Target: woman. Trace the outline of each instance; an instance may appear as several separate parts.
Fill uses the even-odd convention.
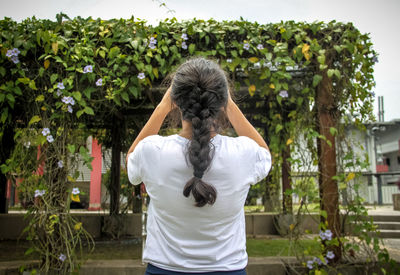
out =
[[[203,274],[246,274],[245,269],[247,262],[244,204],[250,185],[257,183],[268,174],[271,166],[271,158],[267,144],[256,130],[247,120],[229,95],[227,78],[222,69],[214,62],[203,58],[196,58],[188,61],[181,65],[174,76],[170,87],[129,150],[127,157],[127,166],[129,179],[134,185],[144,181],[150,200],[148,213],[146,246],[143,255],[143,261],[148,263],[146,274],[185,274],[190,273]],[[179,134],[165,137],[157,135],[166,116],[175,106],[180,110],[182,119],[182,130]],[[234,138],[217,134],[217,118],[224,110],[238,137]]]

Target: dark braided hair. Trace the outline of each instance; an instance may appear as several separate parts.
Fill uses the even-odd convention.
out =
[[[216,128],[215,122],[222,108],[226,106],[228,98],[228,82],[224,72],[215,62],[202,58],[196,58],[187,61],[179,67],[173,78],[171,94],[171,98],[180,110],[182,114],[182,119],[191,122],[192,126],[192,137],[188,146],[187,157],[194,170],[194,176],[186,184],[183,191],[183,196],[188,197],[191,192],[196,202],[196,206],[201,207],[207,204],[213,204],[217,196],[216,188],[202,180],[203,175],[209,166],[212,159],[212,147],[210,143],[211,132]]]

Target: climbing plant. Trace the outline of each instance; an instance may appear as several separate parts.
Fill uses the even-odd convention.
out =
[[[335,165],[326,167],[325,152],[335,155],[335,137],[340,119],[359,125],[371,119],[373,106],[373,66],[377,61],[377,55],[367,34],[360,33],[351,23],[325,22],[308,23],[291,21],[263,25],[242,20],[236,21],[194,20],[179,22],[174,18],[165,20],[153,27],[136,18],[105,20],[79,17],[71,19],[64,14],[58,14],[55,21],[30,18],[18,23],[8,18],[0,21],[0,110],[2,148],[11,133],[14,153],[2,149],[2,175],[1,187],[5,189],[5,178],[17,175],[25,178],[20,186],[33,196],[37,195],[31,212],[34,221],[41,221],[37,225],[28,227],[31,233],[42,236],[44,243],[55,235],[41,234],[58,226],[58,236],[45,251],[40,249],[41,238],[35,250],[42,255],[42,270],[57,268],[66,272],[76,268],[73,252],[82,237],[87,235],[69,215],[68,200],[78,192],[68,186],[76,180],[78,175],[68,173],[78,154],[90,166],[90,157],[83,141],[90,132],[113,149],[110,188],[112,207],[111,212],[118,214],[120,159],[120,153],[130,139],[126,138],[131,129],[138,129],[143,124],[143,115],[148,115],[159,99],[161,82],[183,60],[192,56],[203,56],[217,60],[230,75],[236,90],[246,86],[249,100],[242,103],[245,108],[257,110],[250,115],[266,133],[274,160],[272,183],[278,186],[280,178],[284,177],[284,210],[291,213],[290,198],[291,167],[297,160],[292,159],[290,149],[302,134],[319,164],[322,214],[325,227],[331,230],[333,239],[339,240],[341,232],[338,222],[338,192]],[[19,166],[24,159],[21,153],[40,155],[24,166]],[[328,202],[324,188],[330,188],[336,200]],[[340,257],[342,246],[338,240],[334,248],[337,261]],[[61,247],[70,252],[60,255]],[[44,173],[36,173],[42,164]],[[76,231],[70,229],[78,226]],[[310,146],[316,142],[318,146]]]

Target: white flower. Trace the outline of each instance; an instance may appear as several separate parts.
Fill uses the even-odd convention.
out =
[[[79,188],[73,188],[72,191],[73,196],[74,195],[78,195],[80,192]]]
[[[181,46],[182,48],[183,49],[187,49],[187,44],[183,41]]]
[[[184,40],[188,40],[187,34],[185,33],[184,32],[181,36],[182,39]]]
[[[100,87],[101,85],[102,87],[103,82],[102,78],[100,78],[96,81],[95,85],[96,83],[96,86]]]
[[[57,164],[59,168],[63,168],[63,161],[61,160],[59,160]]]
[[[59,259],[60,261],[64,262],[67,258],[64,254],[60,254]]]
[[[50,133],[50,132],[49,128],[44,128],[42,131],[42,135],[45,136],[49,135]]]
[[[250,44],[248,43],[244,43],[243,47],[245,50],[249,50],[250,48]]]
[[[41,190],[37,189],[36,191],[35,189],[35,197],[43,196],[46,192],[46,190]]]
[[[27,148],[29,148],[31,144],[30,141],[28,141],[24,143],[24,146]]]
[[[52,135],[48,135],[47,137],[47,141],[51,143],[55,140],[54,139]]]
[[[313,269],[313,263],[315,263],[311,260],[307,261],[307,266],[309,269]]]
[[[265,49],[264,48],[262,44],[258,44],[257,47],[258,51],[259,50]]]
[[[228,63],[232,63],[232,58],[231,60],[230,58],[225,61]]]
[[[59,97],[62,93],[62,91],[61,90],[57,90],[56,95]]]
[[[140,73],[139,73],[137,77],[140,79],[144,79],[145,78],[145,74],[142,72]]]
[[[69,113],[72,113],[73,112],[73,108],[69,105],[68,105],[67,109]]]
[[[328,251],[326,255],[326,257],[330,259],[334,259],[335,257],[334,253],[332,251]]]
[[[284,90],[280,91],[279,95],[284,98],[287,98],[289,96],[288,91]]]

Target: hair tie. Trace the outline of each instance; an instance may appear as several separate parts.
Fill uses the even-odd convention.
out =
[[[195,171],[194,173],[194,177],[199,178],[197,179],[202,179],[203,175],[203,172],[199,172]]]

